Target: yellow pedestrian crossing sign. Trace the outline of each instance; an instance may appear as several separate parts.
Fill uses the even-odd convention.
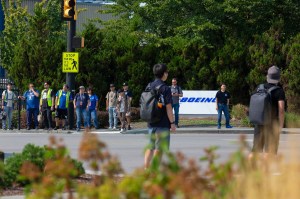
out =
[[[66,73],[78,73],[79,71],[79,53],[77,52],[63,52],[62,69],[63,72]]]

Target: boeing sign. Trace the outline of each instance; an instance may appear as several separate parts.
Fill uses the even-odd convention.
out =
[[[187,90],[183,90],[183,96],[180,100],[180,112],[179,110],[180,115],[213,115],[217,114],[216,107],[216,100],[215,96],[217,92],[217,90],[204,91],[198,90],[200,91],[194,90],[193,91]]]

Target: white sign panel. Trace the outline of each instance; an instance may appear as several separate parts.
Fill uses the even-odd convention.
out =
[[[180,100],[180,112],[179,110],[180,115],[185,114],[195,114],[199,115],[202,114],[206,114],[210,115],[217,114],[216,107],[216,98],[215,98],[217,91],[204,91],[192,90],[194,91],[188,90],[183,90],[183,96]]]

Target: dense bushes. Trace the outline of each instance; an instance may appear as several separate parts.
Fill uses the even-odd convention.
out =
[[[3,175],[0,176],[0,188],[6,188],[12,186],[13,183],[17,183],[23,185],[27,184],[30,182],[25,178],[20,177],[20,172],[22,167],[25,163],[29,163],[34,165],[40,172],[44,171],[49,162],[56,159],[55,154],[58,150],[63,150],[63,148],[59,148],[55,149],[48,147],[42,147],[36,146],[32,144],[27,144],[24,148],[21,153],[15,153],[10,157],[6,159],[3,168],[4,168]],[[75,165],[75,167],[77,174],[73,177],[75,177],[84,173],[83,167],[81,163],[75,160],[70,158],[65,151],[61,154],[64,154],[64,157],[69,158],[71,162]]]

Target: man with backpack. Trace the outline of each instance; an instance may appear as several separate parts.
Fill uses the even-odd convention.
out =
[[[265,157],[267,158],[269,154],[276,155],[278,150],[280,134],[284,124],[285,104],[285,93],[283,89],[279,84],[280,78],[280,70],[277,66],[273,66],[268,69],[267,79],[267,83],[259,85],[255,93],[251,97],[249,111],[249,118],[251,122],[255,125],[254,132],[254,139],[252,152],[261,153],[265,151]],[[251,153],[249,157],[250,158],[252,157],[252,153]]]
[[[150,141],[149,148],[147,148],[145,152],[144,163],[145,168],[149,168],[150,164],[154,157],[160,159],[162,154],[161,152],[169,149],[170,141],[170,128],[172,132],[176,130],[175,123],[173,118],[172,105],[172,96],[170,87],[165,84],[168,76],[167,66],[164,64],[155,64],[153,68],[153,72],[156,79],[153,82],[149,83],[144,93],[142,93],[140,101],[141,109],[141,118],[147,119],[148,123],[148,132],[150,137]],[[153,107],[149,110],[148,107]],[[149,117],[147,116],[152,115]]]
[[[175,120],[175,124],[176,128],[179,128],[179,109],[180,105],[179,102],[179,98],[183,96],[183,93],[181,87],[177,85],[177,78],[173,78],[172,81],[172,86],[169,88],[171,88],[172,98],[172,106],[174,110]]]

